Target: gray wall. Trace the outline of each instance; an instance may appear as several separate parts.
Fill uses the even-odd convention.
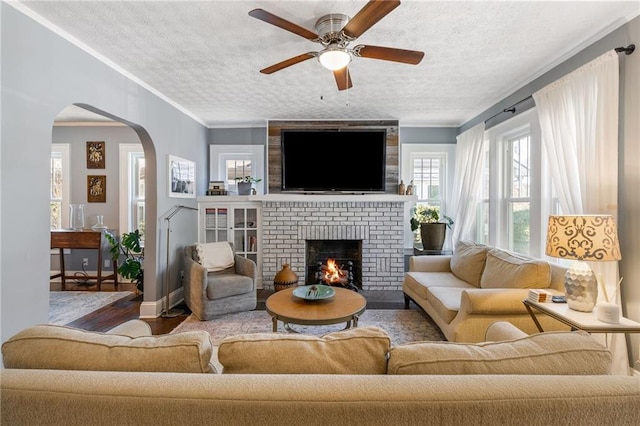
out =
[[[458,129],[454,127],[404,127],[401,125],[399,130],[400,142],[402,144],[410,144],[414,143],[427,144],[456,144],[456,137],[458,133]]]
[[[264,127],[238,128],[212,128],[208,130],[208,135],[207,139],[209,144],[228,145],[266,145],[267,141],[267,123],[265,122]]]
[[[207,129],[200,123],[152,93],[53,33],[3,1],[0,5],[2,105],[0,163],[0,290],[0,340],[4,341],[18,331],[34,324],[48,322],[49,290],[49,165],[53,121],[61,110],[72,103],[85,104],[108,113],[133,126],[145,150],[147,178],[147,245],[145,253],[145,285],[143,309],[156,310],[162,304],[166,253],[165,224],[164,217],[177,204],[197,205],[195,199],[171,199],[165,190],[167,154],[171,154],[197,161],[198,182],[197,194],[205,193],[207,163]],[[178,288],[178,260],[176,248],[197,241],[197,220],[186,211],[172,218],[171,257],[172,266],[171,288]]]

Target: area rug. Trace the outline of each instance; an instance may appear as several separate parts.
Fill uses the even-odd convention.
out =
[[[391,336],[392,346],[414,341],[441,341],[445,340],[439,329],[427,315],[417,310],[386,310],[366,310],[361,316],[358,322],[358,327],[375,326],[382,328]],[[227,336],[261,332],[272,332],[272,319],[266,311],[250,311],[225,315],[211,321],[200,321],[192,314],[170,333],[197,330],[206,330],[211,336],[212,342],[216,347]],[[291,325],[297,332],[314,335],[319,335],[344,329],[345,323],[326,326],[309,326]],[[278,321],[278,332],[287,333],[282,323]]]
[[[134,294],[128,291],[114,292],[74,291],[51,291],[49,299],[49,324],[64,325],[84,316],[125,297],[132,295]]]

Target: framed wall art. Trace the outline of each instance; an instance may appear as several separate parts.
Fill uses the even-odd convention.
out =
[[[105,141],[86,141],[86,153],[87,169],[105,169]]]
[[[195,178],[196,174],[195,167],[195,162],[171,155],[169,155],[168,158],[168,196],[175,198],[196,198],[195,188],[196,183]]]
[[[87,175],[87,202],[106,202],[106,175]]]

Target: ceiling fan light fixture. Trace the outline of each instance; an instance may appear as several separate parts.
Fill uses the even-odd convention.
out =
[[[351,56],[347,50],[347,49],[339,47],[328,47],[319,53],[318,59],[322,66],[332,71],[338,70],[343,68],[349,64],[351,60]]]

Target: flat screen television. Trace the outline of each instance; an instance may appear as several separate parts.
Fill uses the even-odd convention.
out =
[[[386,155],[386,129],[324,129],[302,130],[282,129],[281,134],[282,184],[281,191],[286,192],[319,193],[332,192],[355,193],[385,193]]]

